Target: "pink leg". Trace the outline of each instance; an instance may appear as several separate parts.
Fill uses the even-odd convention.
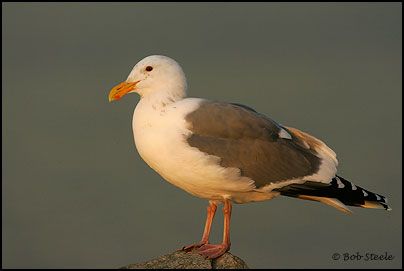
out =
[[[217,208],[216,204],[210,201],[210,205],[207,208],[207,217],[205,225],[205,227],[202,239],[200,243],[199,244],[195,244],[189,245],[183,248],[182,250],[188,251],[194,248],[198,248],[201,247],[201,246],[209,243],[209,236],[212,223]]]
[[[230,220],[232,207],[231,205],[231,201],[226,199],[225,204],[223,208],[224,218],[224,226],[223,241],[221,245],[217,245],[205,244],[196,250],[192,251],[192,253],[196,253],[201,255],[209,259],[213,259],[219,257],[228,251],[230,248],[231,243],[230,242]]]

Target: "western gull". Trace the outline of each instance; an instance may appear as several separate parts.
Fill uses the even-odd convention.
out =
[[[179,64],[167,56],[153,55],[145,58],[136,64],[125,81],[113,88],[109,95],[109,101],[118,100],[128,93],[138,93],[141,98],[134,111],[132,125],[136,148],[144,161],[167,181],[195,196],[208,200],[207,217],[202,239],[199,243],[186,246],[182,250],[212,259],[220,256],[230,249],[230,239],[229,232],[232,203],[244,203],[269,200],[280,195],[321,202],[334,207],[346,213],[352,213],[346,205],[391,210],[387,203],[387,198],[364,189],[336,175],[338,163],[335,152],[320,140],[300,130],[279,124],[268,117],[245,105],[215,101],[199,98],[186,98],[187,84],[185,75]],[[224,203],[224,231],[222,245],[213,245],[209,243],[209,234],[218,203]]]

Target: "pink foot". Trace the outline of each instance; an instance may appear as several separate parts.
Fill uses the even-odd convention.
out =
[[[188,252],[197,248],[199,248],[204,245],[208,243],[200,242],[202,243],[197,244],[193,244],[186,246],[181,249],[177,250],[178,251],[186,251]]]
[[[216,245],[206,244],[193,251],[190,253],[195,253],[201,255],[206,258],[210,259],[214,259],[219,257],[227,252],[230,248],[230,246],[222,244],[220,245]]]

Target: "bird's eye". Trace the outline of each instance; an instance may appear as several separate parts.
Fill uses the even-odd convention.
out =
[[[148,71],[152,71],[153,69],[153,67],[151,66],[147,66],[145,70]]]

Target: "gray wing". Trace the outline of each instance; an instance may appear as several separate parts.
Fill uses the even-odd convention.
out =
[[[296,136],[290,129],[283,127],[264,115],[258,113],[249,107],[242,105],[211,101],[203,101],[199,108],[186,116],[186,120],[192,133],[187,139],[188,143],[201,151],[221,158],[221,167],[235,167],[240,169],[242,175],[250,178],[254,181],[257,188],[276,182],[305,177],[317,173],[321,164],[321,159],[314,148],[305,142],[301,136]],[[281,132],[291,135],[287,138],[280,136]]]

